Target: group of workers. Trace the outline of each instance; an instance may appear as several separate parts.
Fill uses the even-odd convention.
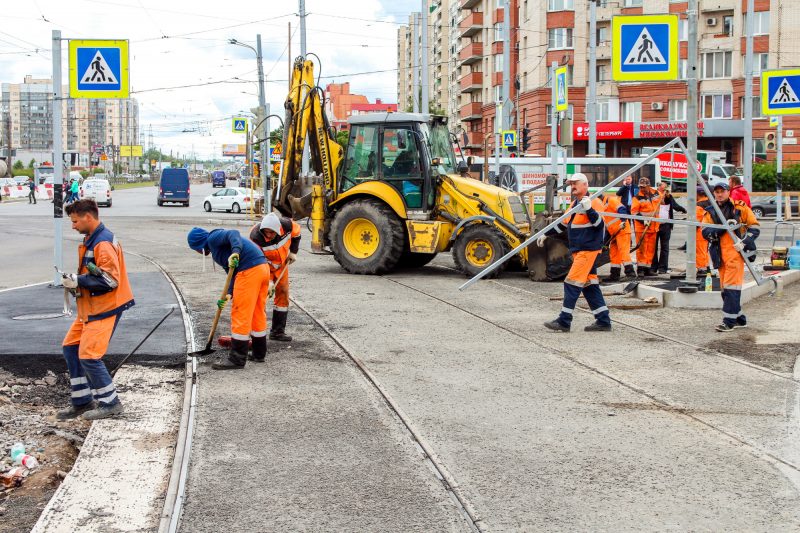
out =
[[[686,212],[672,197],[664,184],[659,184],[658,190],[653,190],[647,177],[640,178],[637,192],[632,186],[632,180],[628,177],[615,195],[601,195],[591,200],[587,176],[578,172],[567,179],[572,191],[573,200],[570,208],[578,209],[537,240],[539,247],[544,246],[547,238],[566,233],[573,262],[564,282],[564,297],[561,311],[556,319],[545,323],[545,328],[562,332],[570,331],[575,307],[579,296],[583,294],[594,316],[595,322],[585,327],[585,331],[611,331],[611,321],[597,274],[597,259],[604,246],[608,246],[611,266],[609,281],[620,281],[623,267],[627,277],[648,276],[659,271],[666,271],[671,224],[659,221],[672,219],[674,210]],[[759,236],[758,221],[745,201],[731,198],[731,186],[724,182],[713,186],[714,200],[707,198],[704,188],[699,187],[695,219],[706,224],[727,225],[732,221],[736,224],[735,239],[723,228],[697,227],[696,251],[698,274],[705,275],[713,268],[718,269],[723,303],[723,321],[715,329],[721,333],[748,325],[740,303],[745,267],[744,254],[754,258],[756,248],[755,239]],[[629,220],[612,214],[632,214],[659,220],[633,221],[636,241],[637,271],[631,262],[632,242]],[[658,240],[661,240],[661,261],[654,261]],[[721,209],[724,220],[720,220],[712,201]],[[660,229],[663,224],[670,224],[667,232]]]

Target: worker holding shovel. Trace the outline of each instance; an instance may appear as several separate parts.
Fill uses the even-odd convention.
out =
[[[227,360],[222,359],[213,364],[212,368],[219,370],[244,368],[248,355],[248,344],[252,337],[252,352],[254,358],[263,360],[266,354],[267,319],[265,309],[269,287],[270,276],[263,253],[255,244],[242,238],[238,231],[233,230],[215,229],[210,232],[202,228],[196,227],[189,231],[187,238],[190,248],[205,255],[211,255],[214,261],[227,272],[230,283],[226,294],[218,300],[217,305],[220,311],[232,297],[231,322],[231,332],[232,342]]]

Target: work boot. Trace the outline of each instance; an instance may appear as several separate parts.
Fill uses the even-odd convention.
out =
[[[569,332],[571,328],[560,323],[557,319],[552,321],[543,323],[545,327],[551,330],[559,332]]]
[[[584,331],[589,332],[607,332],[612,330],[612,326],[609,324],[602,324],[598,322],[594,322],[594,323],[584,328]]]
[[[625,265],[624,269],[625,275],[628,278],[635,279],[637,276],[636,270],[634,269],[633,265]]]
[[[269,335],[269,339],[284,342],[290,342],[293,338],[285,333],[285,329],[288,315],[288,311],[273,310],[272,325],[271,330]]]
[[[95,408],[95,404],[92,400],[88,403],[80,406],[70,405],[67,409],[59,410],[56,414],[56,420],[67,420],[76,418],[82,414]]]
[[[236,339],[232,339],[231,346],[227,359],[221,359],[212,365],[213,369],[218,370],[239,369],[245,367],[247,358],[248,341]]]
[[[603,282],[615,282],[620,281],[621,277],[621,267],[610,267],[610,275],[604,278]]]
[[[267,350],[267,340],[266,335],[262,337],[252,337],[252,348],[251,353],[248,359],[255,362],[264,363]]]
[[[639,267],[638,272],[637,270],[638,277],[650,277],[653,275],[651,269],[648,267]]]
[[[124,410],[123,405],[118,401],[117,403],[110,405],[100,405],[96,408],[86,412],[82,416],[83,419],[92,421],[122,414]]]

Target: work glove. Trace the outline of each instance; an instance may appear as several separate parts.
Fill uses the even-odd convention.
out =
[[[268,290],[268,298],[272,298],[275,294],[276,290],[276,286],[274,283],[270,283],[270,286]]]
[[[540,247],[544,247],[547,237],[546,235],[541,235],[536,241],[537,245]]]
[[[287,257],[286,262],[287,265],[291,265],[292,264],[297,260],[297,255],[294,253],[290,252]]]
[[[627,223],[626,221],[622,221],[620,224],[618,232],[619,231],[623,231],[626,227]]]
[[[239,262],[240,256],[238,253],[233,253],[229,256],[228,260],[228,264],[229,268],[236,268],[239,266]]]
[[[733,246],[736,251],[740,252],[744,249],[745,245],[745,244],[742,240],[738,239],[737,239]]]
[[[62,284],[65,288],[70,289],[74,289],[78,288],[78,282],[76,274],[66,274],[68,275],[63,275],[62,280]]]
[[[227,303],[231,298],[231,295],[226,295],[226,297],[222,298],[217,301],[217,306],[219,310],[223,310]]]
[[[579,202],[584,211],[587,211],[592,208],[592,200],[588,197],[584,197]]]

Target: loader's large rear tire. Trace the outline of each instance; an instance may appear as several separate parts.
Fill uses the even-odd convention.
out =
[[[395,268],[403,252],[405,240],[405,228],[401,221],[389,207],[377,200],[355,200],[342,208],[335,216],[330,229],[331,248],[337,261],[346,271],[356,274],[380,274],[388,272]]]
[[[496,228],[483,224],[476,224],[463,230],[456,239],[452,251],[455,266],[468,277],[472,277],[478,274],[510,251],[506,238],[501,231]],[[504,264],[490,274],[487,278],[496,278],[507,265]]]

